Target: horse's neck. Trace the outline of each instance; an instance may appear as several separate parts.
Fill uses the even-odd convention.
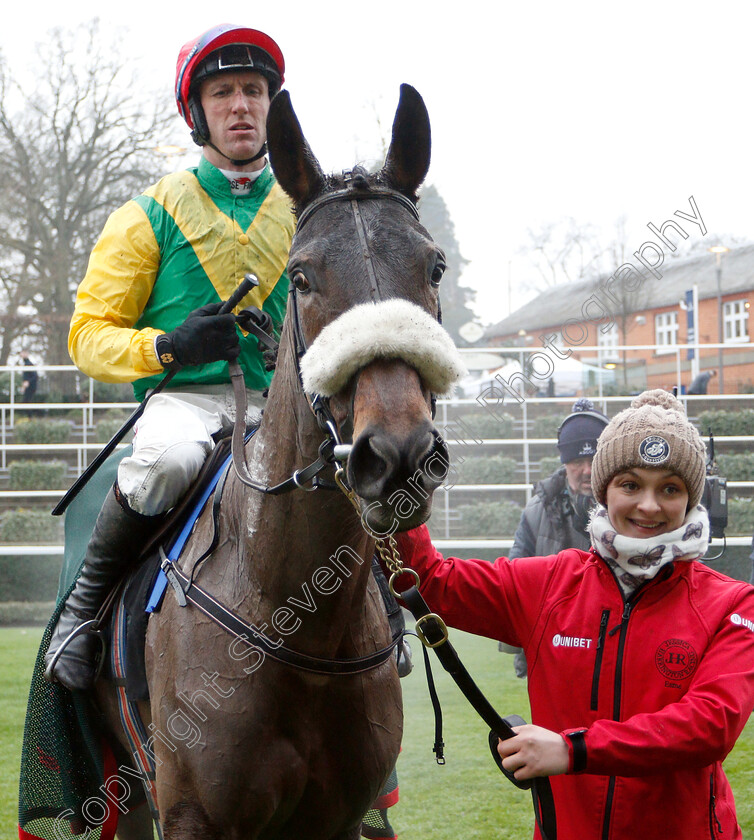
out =
[[[365,605],[364,596],[369,576],[372,544],[361,526],[360,519],[347,497],[339,490],[319,489],[311,493],[298,489],[279,496],[266,496],[246,488],[242,504],[246,518],[246,574],[251,583],[264,588],[262,610],[290,609],[309,627],[317,626],[316,638],[321,642],[324,628],[328,637],[335,642],[342,637],[346,624],[363,623],[366,611],[374,608]],[[260,428],[249,447],[252,473],[256,479],[270,485],[278,483],[317,459],[319,446],[324,436],[299,386],[292,352],[284,352],[282,344],[278,366]],[[332,467],[327,467],[322,476],[332,481]],[[301,644],[297,633],[296,645],[304,649]]]

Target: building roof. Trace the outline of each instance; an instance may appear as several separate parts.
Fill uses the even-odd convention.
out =
[[[594,293],[609,310],[612,302],[609,296],[598,293],[612,275],[604,275],[600,277],[551,287],[501,321],[485,329],[484,338],[491,339],[564,323],[569,319],[584,320],[582,306]],[[662,276],[658,279],[644,270],[645,280],[635,298],[637,312],[674,305],[684,298],[685,292],[697,285],[699,300],[717,297],[717,277],[715,256],[706,252],[704,255],[683,259],[667,260],[656,269]],[[721,286],[723,295],[754,290],[754,243],[731,250],[723,255],[721,265]],[[614,307],[609,314],[618,315]]]

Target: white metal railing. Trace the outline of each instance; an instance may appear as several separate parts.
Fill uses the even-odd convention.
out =
[[[31,367],[0,366],[0,373],[10,373],[10,393],[8,402],[0,404],[0,475],[7,471],[9,459],[25,453],[32,455],[75,453],[75,474],[80,474],[104,444],[93,440],[97,415],[107,410],[120,409],[130,413],[136,405],[134,401],[116,402],[96,402],[94,398],[94,382],[82,376],[75,366],[37,366]],[[557,454],[555,438],[530,437],[530,409],[535,406],[549,406],[561,413],[570,409],[575,397],[520,397],[518,401],[512,397],[502,409],[507,413],[520,411],[520,434],[513,438],[478,439],[454,438],[444,432],[453,428],[453,413],[460,409],[483,408],[478,399],[471,397],[438,400],[436,424],[456,453],[459,447],[518,448],[524,481],[505,484],[457,484],[450,487],[436,503],[445,515],[445,534],[436,543],[441,550],[486,548],[503,549],[511,547],[512,539],[477,539],[453,537],[450,532],[453,495],[463,496],[472,493],[523,494],[528,501],[532,490],[532,448],[548,447],[552,456]],[[15,398],[15,383],[24,371],[33,369],[41,373],[72,372],[78,375],[81,402],[47,403],[22,403]],[[12,434],[19,417],[19,411],[30,417],[34,414],[80,416],[76,422],[77,440],[58,444],[24,444],[12,442]],[[754,394],[725,394],[704,396],[681,396],[691,414],[695,405],[706,401],[712,407],[754,408]],[[0,490],[0,500],[39,501],[58,499],[65,490],[46,489],[31,491]],[[54,555],[62,553],[62,545],[0,545],[0,555]],[[465,348],[461,354],[494,357],[499,354],[543,352],[541,348]],[[592,400],[607,414],[616,406],[625,406],[630,397],[597,394]],[[716,437],[716,445],[750,443],[754,450],[754,429],[752,435]],[[729,490],[751,491],[754,486],[753,476],[751,481],[728,481]],[[676,353],[678,381],[681,373],[681,355],[689,348],[682,344],[672,350]],[[751,537],[729,537],[727,545],[749,545]],[[656,349],[656,345],[626,346],[625,350]],[[579,347],[578,351],[593,350],[603,352],[605,348]],[[696,349],[715,348],[720,345],[693,345]],[[625,349],[620,346],[610,351]]]
[[[453,539],[440,538],[433,539],[433,543],[440,551],[465,550],[506,549],[512,547],[513,539],[500,539],[496,538],[486,539],[461,538]],[[0,556],[55,556],[63,554],[63,546],[56,544],[50,545],[30,545],[26,546],[6,545],[0,545]],[[726,537],[727,546],[740,546],[749,547],[752,543],[751,537]],[[719,547],[723,545],[723,540],[713,538],[710,542],[711,547]]]

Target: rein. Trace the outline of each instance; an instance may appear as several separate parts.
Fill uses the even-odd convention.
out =
[[[297,289],[291,281],[289,289],[294,350],[297,377],[309,406],[326,438],[319,447],[318,458],[304,469],[295,471],[290,477],[272,486],[256,481],[252,476],[246,459],[243,421],[239,422],[239,417],[244,419],[246,410],[246,396],[241,367],[235,362],[229,364],[231,378],[236,404],[236,415],[232,440],[233,465],[239,479],[244,485],[264,494],[277,495],[297,489],[335,489],[331,483],[318,478],[319,474],[326,467],[346,458],[348,454],[341,440],[327,399],[318,394],[308,394],[303,386],[300,363],[308,348],[299,313]],[[348,186],[324,194],[316,199],[303,210],[298,219],[296,235],[303,229],[317,211],[333,203],[348,201],[352,210],[370,284],[370,291],[373,301],[379,301],[381,296],[370,250],[366,239],[365,224],[359,208],[359,200],[383,199],[396,202],[419,221],[419,214],[414,202],[398,191],[385,188],[370,188],[364,176],[347,170],[343,175]],[[310,482],[312,487],[303,486]]]
[[[336,485],[319,478],[319,473],[327,467],[347,458],[350,447],[342,444],[327,400],[318,394],[310,395],[303,389],[300,361],[308,349],[300,320],[295,286],[291,282],[290,289],[295,359],[297,376],[310,408],[325,436],[319,448],[317,459],[277,484],[263,484],[252,477],[246,457],[245,442],[245,421],[247,401],[243,371],[237,362],[228,363],[236,406],[231,446],[233,466],[240,481],[251,489],[269,495],[278,495],[295,490],[336,489],[337,480],[343,473],[342,466],[336,468]],[[377,667],[387,660],[402,637],[402,631],[393,636],[389,645],[366,656],[334,660],[315,657],[297,652],[271,639],[259,628],[243,620],[194,582],[193,576],[188,576],[166,559],[162,565],[181,607],[193,604],[225,630],[276,661],[306,672],[333,676],[358,674]],[[418,219],[418,212],[412,202],[400,193],[388,190],[358,192],[351,187],[326,194],[309,205],[301,215],[298,226],[299,231],[317,210],[335,201],[350,200],[355,217],[374,297],[380,295],[364,231],[364,223],[358,208],[358,200],[362,198],[383,198],[395,201],[410,210],[413,216]],[[269,348],[273,339],[257,325],[254,334]]]
[[[524,725],[525,721],[518,715],[501,717],[476,684],[450,642],[447,625],[439,615],[432,612],[419,591],[420,577],[414,569],[404,567],[395,538],[391,533],[386,539],[373,533],[361,516],[360,521],[365,531],[374,538],[380,558],[390,573],[389,588],[394,597],[401,598],[416,620],[416,633],[424,648],[430,693],[438,720],[439,701],[437,701],[425,648],[433,649],[445,670],[449,673],[473,708],[490,728],[488,742],[493,758],[501,772],[518,788],[531,791],[534,813],[542,840],[557,840],[557,828],[554,802],[549,778],[543,777],[522,781],[515,778],[514,774],[504,768],[497,750],[498,739],[506,740],[515,736],[514,726]],[[341,466],[336,473],[336,483],[359,511],[357,495],[346,485]],[[443,764],[441,725],[438,721],[436,726],[435,751],[438,763]],[[414,582],[406,591],[396,592],[395,582],[405,574],[413,576]]]

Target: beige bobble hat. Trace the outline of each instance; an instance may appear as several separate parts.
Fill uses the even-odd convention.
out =
[[[706,450],[698,431],[688,420],[682,404],[669,392],[658,389],[644,392],[635,398],[629,407],[615,416],[601,434],[593,461],[591,480],[593,495],[598,502],[605,505],[607,487],[613,476],[626,469],[655,467],[671,471],[679,475],[685,483],[689,496],[689,510],[701,501],[706,471]]]

